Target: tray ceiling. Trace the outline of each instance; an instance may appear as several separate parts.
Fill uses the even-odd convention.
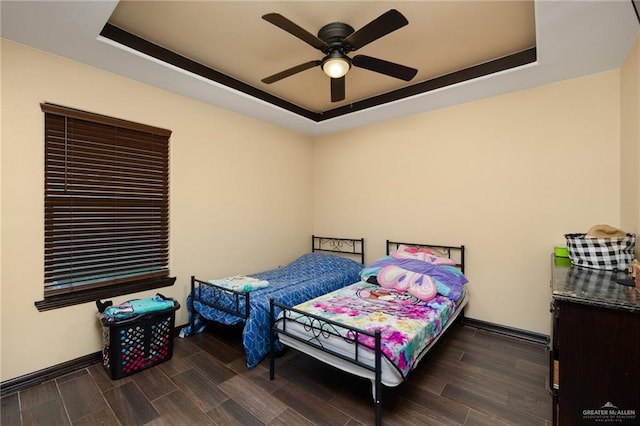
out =
[[[2,2],[2,36],[47,51],[309,134],[328,133],[573,77],[620,67],[640,28],[631,0],[588,1],[512,1],[451,0],[394,2],[386,1],[140,1]],[[340,21],[358,29],[390,9],[397,9],[410,23],[349,55],[362,54],[416,68],[419,73],[408,82],[353,66],[346,76],[346,96],[344,101],[331,103],[329,78],[317,66],[272,84],[262,83],[263,78],[304,62],[322,59],[323,53],[260,17],[276,11],[314,35],[326,23]]]
[[[109,19],[110,24],[260,90],[315,113],[320,113],[402,88],[535,47],[535,25],[533,1],[360,2],[218,2],[120,1]],[[330,97],[330,80],[318,66],[272,84],[264,84],[261,79],[286,69],[309,61],[322,59],[323,54],[301,40],[262,19],[262,15],[272,12],[279,13],[314,35],[325,24],[337,21],[347,23],[357,30],[389,9],[397,9],[410,23],[354,52],[398,63],[418,69],[417,76],[408,82],[353,66],[346,76],[346,100],[332,104]]]

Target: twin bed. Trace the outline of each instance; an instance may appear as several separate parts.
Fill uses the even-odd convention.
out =
[[[190,335],[201,330],[209,320],[224,325],[244,324],[242,339],[248,366],[251,370],[269,353],[270,335],[270,299],[292,306],[343,287],[359,280],[359,275],[364,263],[364,238],[356,239],[312,236],[311,252],[304,254],[285,266],[247,276],[255,282],[268,283],[268,286],[250,291],[233,290],[221,280],[205,281],[192,276],[190,294],[187,298],[187,307],[189,311],[189,325],[183,329],[182,335]]]
[[[369,276],[367,281],[360,281],[294,306],[271,300],[270,308],[271,314],[270,380],[275,380],[275,354],[281,344],[294,348],[328,364],[355,375],[371,379],[375,410],[376,425],[380,425],[382,412],[381,397],[382,385],[393,387],[401,383],[455,320],[462,315],[469,298],[464,271],[465,246],[444,246],[404,243],[387,241],[387,256],[381,259],[383,266],[394,260],[393,255],[408,247],[413,248],[413,253],[425,253],[414,248],[427,248],[435,256],[425,259],[431,261],[436,258],[439,266],[433,269],[432,281],[437,283],[437,294],[427,300],[414,296],[415,292],[379,285],[375,277]],[[398,264],[411,269],[410,263],[400,259]],[[401,277],[399,281],[413,277],[410,273]],[[380,279],[383,271],[374,269]]]
[[[216,280],[206,281],[191,277],[191,294],[186,298],[191,323],[182,330],[188,335],[198,331],[206,320],[231,325],[244,323],[242,340],[249,370],[269,354],[270,379],[275,380],[276,353],[284,346],[288,346],[344,371],[371,380],[376,424],[381,425],[382,409],[381,397],[382,385],[393,387],[402,383],[455,320],[464,316],[464,309],[469,299],[465,275],[465,247],[395,242],[387,240],[386,256],[368,265],[364,266],[364,240],[312,236],[312,251],[285,266],[251,275],[251,279],[268,282],[268,286],[250,291],[234,290]]]

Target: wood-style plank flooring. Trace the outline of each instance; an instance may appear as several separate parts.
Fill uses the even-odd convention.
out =
[[[291,349],[276,360],[276,378],[271,382],[268,377],[268,359],[252,370],[247,370],[241,344],[240,328],[234,327],[213,327],[204,333],[188,338],[175,338],[173,358],[167,362],[119,380],[111,380],[99,364],[13,394],[2,396],[0,423],[4,426],[21,425],[347,425],[370,425],[375,422],[370,382],[338,371]],[[388,425],[551,425],[551,397],[548,391],[548,362],[546,347],[455,324],[402,385],[383,389],[383,424]]]

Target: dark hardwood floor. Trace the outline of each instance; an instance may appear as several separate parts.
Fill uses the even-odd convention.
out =
[[[369,425],[375,422],[370,382],[333,369],[291,349],[276,360],[276,378],[271,382],[268,377],[268,359],[249,372],[246,368],[240,338],[240,329],[236,327],[217,327],[190,338],[175,338],[173,358],[167,362],[119,380],[111,380],[99,364],[1,398],[1,422],[2,426],[21,425],[326,425]],[[546,347],[456,324],[402,385],[383,389],[383,424],[388,425],[551,425],[551,397],[548,391],[548,362]]]

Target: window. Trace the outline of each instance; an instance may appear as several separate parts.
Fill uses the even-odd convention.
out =
[[[40,105],[45,115],[45,253],[44,300],[35,303],[40,311],[155,288],[172,285],[176,278],[169,278],[168,262],[169,206],[168,190],[169,166],[169,138],[171,131],[46,103]]]

